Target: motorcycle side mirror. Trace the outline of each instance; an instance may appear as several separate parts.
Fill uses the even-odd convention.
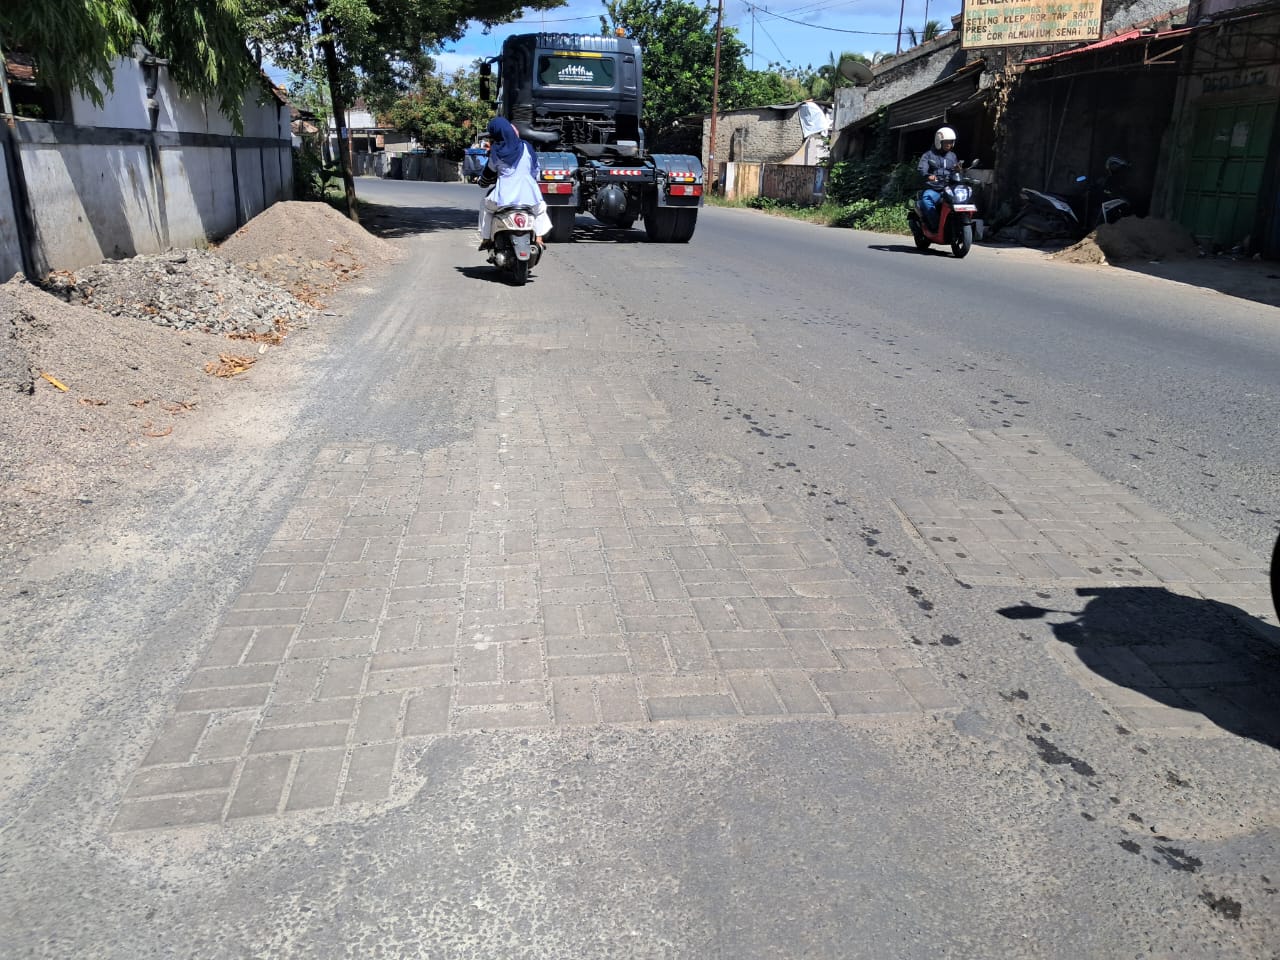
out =
[[[1083,183],[1088,179],[1086,175],[1081,175],[1076,178],[1076,183]]]
[[[975,158],[967,164],[967,168],[972,169],[978,168],[981,162],[980,158]]]

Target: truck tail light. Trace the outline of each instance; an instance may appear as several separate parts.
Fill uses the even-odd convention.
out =
[[[702,185],[691,185],[671,184],[668,189],[669,196],[679,196],[698,197],[702,195]]]
[[[545,194],[571,194],[573,190],[573,184],[566,182],[539,182],[540,191]]]

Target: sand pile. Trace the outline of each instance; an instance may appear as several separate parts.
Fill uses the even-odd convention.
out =
[[[1104,224],[1079,242],[1055,254],[1053,258],[1075,263],[1122,263],[1128,261],[1162,261],[1197,257],[1201,252],[1187,228],[1173,222],[1155,218],[1128,217],[1111,224]]]

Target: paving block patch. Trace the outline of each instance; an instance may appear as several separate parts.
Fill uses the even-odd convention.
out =
[[[792,717],[908,722],[957,705],[894,625],[837,563],[834,552],[789,503],[706,504],[678,496],[641,441],[670,415],[641,385],[581,377],[556,383],[512,378],[490,384],[491,414],[467,441],[422,453],[369,442],[323,448],[300,495],[252,571],[126,795],[115,825],[124,830],[216,822],[388,800],[396,786],[396,762],[405,741],[480,731],[597,724],[783,722]]]

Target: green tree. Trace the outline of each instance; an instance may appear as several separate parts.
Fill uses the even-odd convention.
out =
[[[601,17],[602,34],[610,35],[619,27],[643,48],[644,120],[650,143],[659,143],[673,132],[682,116],[708,113],[711,108],[715,55],[715,6],[685,0],[604,0],[606,14]],[[720,109],[753,104],[742,103],[752,88],[744,61],[747,46],[738,39],[736,30],[727,27],[722,30],[720,65]]]
[[[304,78],[322,73],[329,88],[332,114],[341,118],[362,84],[384,105],[394,101],[397,95],[415,89],[434,66],[430,54],[446,41],[459,38],[472,20],[490,26],[516,19],[526,8],[545,9],[561,6],[566,0],[240,0],[245,8],[249,33],[276,64]],[[358,222],[358,211],[349,157],[340,151],[349,216]]]
[[[798,79],[776,71],[747,71],[729,92],[727,109],[796,102],[808,98],[808,92]]]
[[[942,31],[942,25],[940,21],[932,20],[926,22],[919,34],[914,27],[906,27],[911,46],[931,41],[941,35]]]
[[[450,159],[460,159],[464,150],[484,128],[492,108],[479,99],[478,75],[460,70],[448,77],[433,73],[422,79],[417,90],[398,98],[379,113],[386,124],[413,135],[422,145],[442,150]]]
[[[169,62],[169,73],[184,90],[216,99],[222,112],[239,128],[243,93],[257,71],[248,53],[241,23],[241,0],[11,0],[0,5],[0,44],[33,55],[41,82],[57,89],[78,91],[101,106],[105,91],[111,90],[114,62],[132,55],[136,43]]]

